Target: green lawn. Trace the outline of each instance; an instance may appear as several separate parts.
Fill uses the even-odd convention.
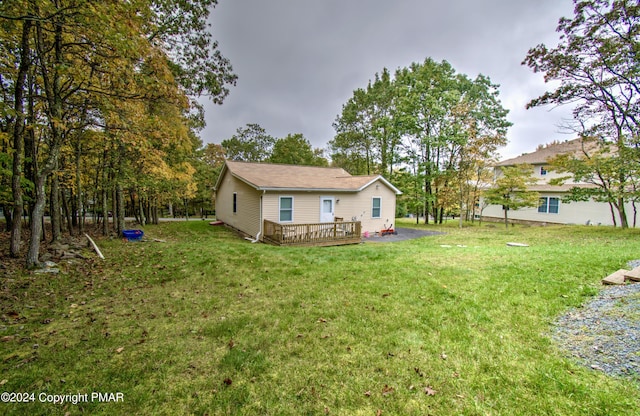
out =
[[[34,393],[34,402],[0,405],[0,414],[26,414],[367,415],[640,415],[640,387],[632,381],[612,378],[573,363],[550,341],[553,319],[597,293],[601,278],[640,256],[640,232],[598,227],[428,227],[447,233],[404,242],[317,248],[288,248],[249,243],[222,227],[209,226],[205,220],[147,226],[146,235],[166,242],[126,243],[119,240],[97,240],[107,259],[72,265],[61,263],[64,272],[58,276],[30,275],[2,278],[2,320],[0,324],[0,391]],[[88,394],[86,402],[71,404],[41,403],[50,395]],[[122,393],[123,402],[90,401],[92,392]],[[509,241],[527,243],[531,247],[506,247]]]

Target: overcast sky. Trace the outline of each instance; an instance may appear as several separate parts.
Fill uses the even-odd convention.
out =
[[[528,50],[541,42],[554,47],[558,38],[555,30],[559,17],[573,17],[573,0],[269,0],[220,0],[211,15],[212,31],[221,51],[232,63],[238,81],[221,107],[204,101],[207,126],[201,134],[204,143],[219,143],[235,134],[237,128],[253,122],[261,125],[270,135],[280,138],[292,133],[301,133],[316,147],[325,148],[335,134],[332,124],[355,89],[362,88],[386,67],[392,72],[429,57],[437,61],[448,60],[456,71],[473,78],[481,73],[499,85],[500,96],[503,106],[510,110],[508,118],[513,124],[508,133],[509,144],[499,151],[504,159],[533,151],[537,145],[557,140],[573,139],[558,127],[570,114],[570,109],[545,107],[525,110],[526,103],[549,89],[542,77],[521,64]]]

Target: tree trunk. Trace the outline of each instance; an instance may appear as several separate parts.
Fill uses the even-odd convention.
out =
[[[121,183],[117,181],[116,188],[117,224],[117,232],[119,237],[123,237],[123,231],[125,228],[125,206],[124,202],[123,189]]]
[[[50,208],[50,214],[52,230],[52,241],[56,241],[60,240],[61,236],[61,224],[60,201],[60,192],[58,175],[53,175],[51,179],[51,185]]]
[[[102,213],[103,217],[102,230],[102,234],[103,236],[107,236],[109,232],[109,226],[108,203],[108,193],[107,191],[104,187],[102,190]],[[103,186],[105,185],[103,182]]]
[[[70,235],[73,235],[73,231],[71,219],[71,215],[68,201],[66,189],[62,191],[61,197],[62,201],[62,206],[64,213],[65,221],[67,225],[67,229]]]
[[[82,235],[84,232],[84,205],[82,188],[81,173],[82,148],[82,144],[78,137],[78,143],[76,153],[76,187],[77,197],[78,213],[79,217],[78,222],[78,235]]]
[[[69,198],[68,202],[69,202],[71,207],[70,211],[71,225],[69,229],[71,235],[75,235],[78,224],[78,212],[77,199],[73,189],[68,189],[69,194]]]
[[[116,196],[117,192],[115,186],[111,191],[112,195],[111,202],[112,220],[113,226],[113,230],[117,233],[119,232],[118,227],[118,211],[117,198]]]
[[[625,204],[624,197],[620,196],[618,200],[616,205],[620,219],[621,227],[623,229],[627,229],[628,227],[628,221],[625,208]]]
[[[36,268],[40,265],[39,258],[40,241],[43,231],[42,222],[46,200],[46,194],[45,185],[48,175],[48,170],[45,171],[38,174],[35,186],[36,199],[31,216],[31,233],[29,247],[26,260],[26,265],[28,269]]]
[[[21,240],[22,223],[21,218],[23,214],[24,205],[22,189],[21,185],[25,146],[24,139],[25,128],[24,101],[24,91],[27,74],[30,66],[29,49],[29,37],[32,24],[31,20],[24,20],[22,29],[20,62],[17,75],[14,94],[14,108],[16,113],[16,117],[13,134],[14,149],[12,175],[13,212],[12,216],[14,220],[12,224],[10,243],[10,256],[15,258],[19,256]]]
[[[5,231],[10,232],[13,226],[12,210],[12,206],[9,204],[3,204],[2,209],[3,207],[3,212],[5,220]]]
[[[60,120],[62,120],[62,98],[60,92],[60,78],[58,70],[62,63],[62,23],[58,17],[55,22],[55,39],[53,47],[54,57],[53,69],[47,66],[44,38],[42,28],[39,22],[36,22],[38,55],[47,104],[47,115],[50,128],[50,134],[48,152],[43,168],[38,170],[35,183],[35,204],[32,212],[31,223],[31,234],[29,248],[26,261],[27,268],[33,268],[39,266],[39,259],[40,237],[42,233],[42,222],[46,200],[45,184],[48,177],[57,167],[62,138]]]
[[[617,227],[617,221],[614,209],[614,205],[613,203],[609,201],[608,203],[610,208],[611,217],[612,217],[613,226],[616,227]]]

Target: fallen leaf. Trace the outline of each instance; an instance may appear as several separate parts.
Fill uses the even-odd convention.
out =
[[[228,386],[230,386],[232,384],[232,380],[229,378],[225,378],[223,381],[224,384]]]
[[[319,318],[317,322],[324,323],[328,322],[327,321],[327,319],[323,318]]]
[[[3,385],[7,383],[9,381],[6,379],[4,379],[0,381],[0,385]]]
[[[370,392],[372,391],[367,391],[363,394],[367,397],[370,397],[372,393]]]
[[[376,416],[381,416],[382,414],[382,410],[380,409],[378,409],[376,413]]]
[[[228,348],[231,349],[235,346],[235,344],[233,340],[234,339],[230,339],[228,343]]]
[[[438,392],[431,387],[432,386],[426,386],[424,392],[425,390],[425,394],[429,396],[433,396]]]
[[[116,349],[116,351],[118,354],[123,352],[124,348],[125,347],[120,347]]]
[[[390,293],[385,293],[381,296],[384,298],[387,297],[391,295]]]
[[[394,392],[394,388],[387,385],[386,384],[383,388],[382,392],[383,396],[386,396]]]
[[[448,357],[446,353],[444,352],[442,352],[440,356],[443,360],[446,360]]]

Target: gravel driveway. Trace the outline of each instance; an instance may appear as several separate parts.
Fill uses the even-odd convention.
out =
[[[558,345],[581,364],[609,375],[624,377],[640,382],[640,283],[604,287],[598,295],[579,308],[574,309],[557,319],[552,337]],[[635,260],[630,268],[640,265],[640,261]]]

